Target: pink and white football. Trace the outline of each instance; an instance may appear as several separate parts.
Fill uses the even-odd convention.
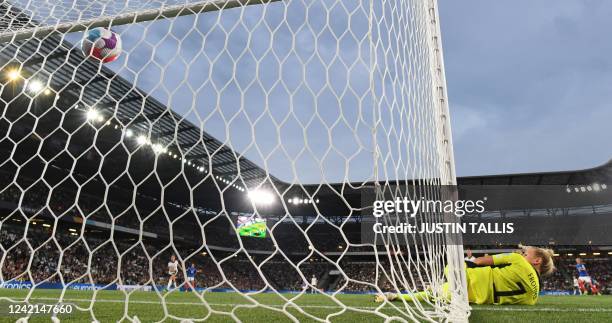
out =
[[[111,62],[117,59],[121,52],[121,39],[119,35],[109,29],[101,27],[97,27],[86,32],[85,37],[82,43],[82,47],[83,53],[87,56],[92,57],[105,63]]]

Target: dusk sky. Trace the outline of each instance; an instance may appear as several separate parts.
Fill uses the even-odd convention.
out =
[[[473,175],[581,169],[597,166],[612,158],[612,39],[609,34],[612,29],[612,1],[531,1],[439,0],[444,45],[446,70],[454,138],[454,150],[458,175]]]

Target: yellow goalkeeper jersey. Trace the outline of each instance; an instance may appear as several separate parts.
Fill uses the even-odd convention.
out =
[[[523,256],[515,253],[493,255],[494,262],[494,266],[479,267],[466,269],[468,282],[469,293],[469,301],[478,304],[517,304],[534,305],[537,301],[540,288],[538,274],[531,264],[528,263]]]

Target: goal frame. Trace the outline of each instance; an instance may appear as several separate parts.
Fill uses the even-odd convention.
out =
[[[178,17],[254,5],[263,5],[283,1],[283,0],[206,0],[187,5],[162,6],[161,8],[130,12],[111,17],[104,17],[88,19],[76,22],[70,22],[49,26],[29,26],[21,30],[0,32],[0,43],[15,42],[28,39],[45,37],[54,33],[68,33],[84,31],[96,27],[109,27]],[[456,185],[456,177],[455,173],[448,100],[444,66],[438,7],[436,0],[426,0],[428,4],[429,22],[427,29],[429,38],[430,47],[433,52],[434,62],[430,66],[432,70],[434,95],[438,101],[438,108],[437,115],[442,126],[437,130],[437,139],[440,143],[438,156],[446,156],[440,161],[441,169],[441,184],[451,186]],[[466,279],[463,267],[463,250],[460,237],[453,237],[454,244],[447,246],[447,260],[450,274],[447,278],[451,287],[452,296],[451,305],[451,316],[458,321],[467,321],[467,314],[465,310],[467,303]]]

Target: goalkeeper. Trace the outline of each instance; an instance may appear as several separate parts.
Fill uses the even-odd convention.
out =
[[[536,304],[540,289],[539,275],[545,276],[554,272],[553,251],[545,248],[522,246],[520,253],[509,253],[480,257],[472,261],[466,261],[466,272],[469,303],[482,304],[515,304],[532,305]],[[385,300],[392,301],[402,299],[409,301],[419,301],[433,296],[430,290],[420,292],[408,294],[387,293],[376,297],[376,302],[381,302]],[[444,283],[443,288],[443,297],[449,299],[450,295],[448,283]]]

